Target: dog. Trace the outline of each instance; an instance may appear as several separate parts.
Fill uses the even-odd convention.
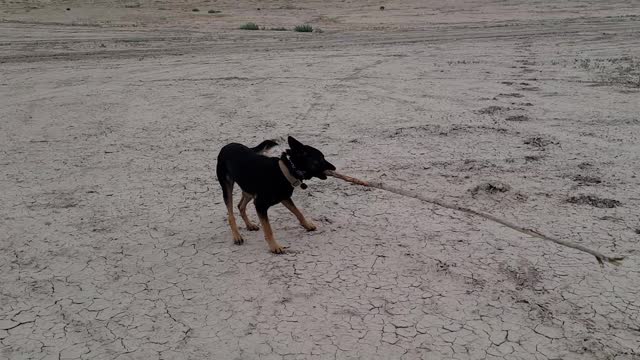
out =
[[[326,160],[322,152],[315,148],[303,144],[289,135],[288,140],[289,148],[279,157],[268,157],[262,154],[278,144],[271,140],[265,140],[257,146],[252,148],[236,143],[231,143],[223,147],[218,154],[216,171],[218,180],[222,188],[224,202],[228,213],[228,221],[231,228],[234,244],[241,245],[245,242],[240,233],[234,215],[232,194],[236,182],[242,190],[242,196],[238,206],[242,218],[248,230],[255,231],[259,229],[257,225],[251,222],[246,213],[246,208],[249,202],[253,200],[270,251],[276,254],[281,254],[285,249],[275,240],[267,212],[271,206],[281,203],[294,214],[301,225],[308,231],[316,231],[316,226],[310,221],[306,219],[291,199],[294,189],[299,186],[304,190],[307,186],[302,182],[315,177],[324,180],[328,178],[324,172],[336,170],[335,166]]]

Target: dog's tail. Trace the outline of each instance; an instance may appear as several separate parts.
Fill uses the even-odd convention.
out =
[[[252,149],[255,153],[261,154],[270,149],[278,145],[275,141],[271,140],[266,140],[262,142],[257,146],[250,149]]]

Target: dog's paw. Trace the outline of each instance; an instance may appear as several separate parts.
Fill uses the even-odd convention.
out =
[[[237,245],[242,245],[244,242],[244,240],[242,236],[241,236],[236,237],[238,238],[234,237],[234,244]]]
[[[273,246],[275,247],[270,248],[270,251],[275,254],[283,254],[285,252],[285,248],[279,245]]]
[[[247,224],[247,229],[250,231],[256,231],[260,229],[258,225],[252,223],[248,223],[250,224]]]
[[[307,221],[307,223],[302,226],[308,231],[313,231],[317,230],[317,229],[316,225],[311,222]]]

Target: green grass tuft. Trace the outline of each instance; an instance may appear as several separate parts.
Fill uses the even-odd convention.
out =
[[[260,29],[258,25],[252,22],[249,22],[245,24],[244,23],[241,27],[240,25],[240,29],[245,30],[258,30]]]
[[[313,27],[311,25],[307,24],[305,24],[301,25],[295,26],[294,31],[299,32],[311,32],[313,31]]]

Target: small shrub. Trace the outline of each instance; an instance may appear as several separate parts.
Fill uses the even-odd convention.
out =
[[[288,29],[284,27],[274,27],[276,28],[271,28],[268,30],[275,31],[287,31]]]
[[[197,12],[201,11],[197,8],[195,8],[191,10],[193,11],[191,12]]]
[[[245,30],[258,30],[260,29],[258,25],[252,22],[247,22],[249,23],[246,23],[241,26],[240,25],[240,29]]]
[[[214,14],[222,12],[219,10],[215,10],[211,9],[213,10],[208,10],[209,15],[210,14]]]
[[[311,25],[307,24],[305,24],[301,25],[295,26],[294,31],[299,32],[311,32],[313,31],[313,27]]]

